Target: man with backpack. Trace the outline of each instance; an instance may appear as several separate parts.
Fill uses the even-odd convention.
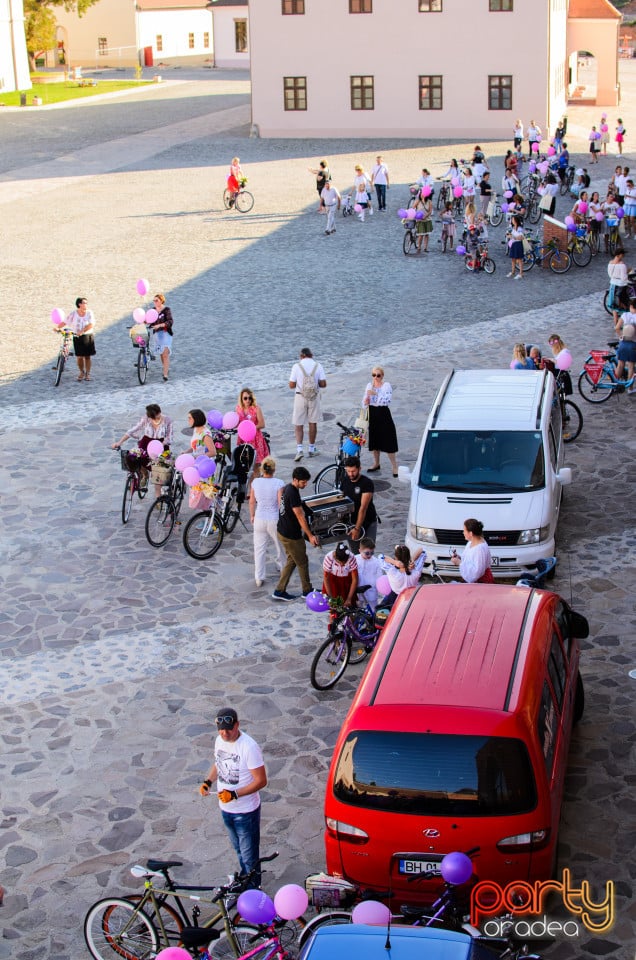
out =
[[[315,457],[319,452],[316,448],[317,422],[321,418],[320,399],[320,390],[325,388],[327,383],[322,365],[314,361],[312,352],[309,348],[305,347],[300,350],[300,361],[294,364],[290,375],[289,386],[295,393],[292,420],[295,430],[295,435],[297,447],[295,462],[301,461],[304,454],[303,444],[304,432],[304,425],[308,423],[309,444],[308,457]]]

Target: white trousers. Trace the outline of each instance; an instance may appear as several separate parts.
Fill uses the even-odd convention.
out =
[[[274,544],[276,556],[276,563],[279,573],[285,561],[285,555],[277,535],[277,521],[255,518],[253,526],[255,573],[255,580],[264,580],[266,576],[266,568],[267,552],[270,541]]]

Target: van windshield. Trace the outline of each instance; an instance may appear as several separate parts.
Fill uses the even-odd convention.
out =
[[[534,777],[526,747],[521,740],[501,737],[418,734],[388,731],[354,731],[348,736],[340,754],[334,778],[334,795],[342,802],[365,808],[407,814],[467,817],[525,813],[535,808],[537,800]]]
[[[470,492],[474,493],[535,491],[545,487],[544,455],[541,431],[440,431],[432,430],[427,437],[420,471],[419,486],[425,489]]]

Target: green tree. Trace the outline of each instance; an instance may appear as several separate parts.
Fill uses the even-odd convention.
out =
[[[24,0],[26,45],[31,69],[35,69],[35,54],[41,51],[54,48],[56,44],[56,19],[52,7],[63,7],[68,11],[75,10],[80,18],[97,0]]]

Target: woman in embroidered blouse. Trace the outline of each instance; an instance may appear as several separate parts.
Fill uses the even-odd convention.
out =
[[[367,384],[362,404],[368,407],[369,419],[369,435],[368,439],[369,451],[373,454],[374,464],[366,472],[374,472],[380,470],[380,453],[384,452],[388,455],[393,471],[393,476],[397,478],[398,472],[397,456],[398,446],[395,425],[389,408],[392,398],[392,387],[384,378],[384,370],[376,364],[372,371],[372,381]]]
[[[77,362],[79,372],[77,381],[90,381],[92,357],[96,352],[93,333],[94,329],[94,317],[92,311],[88,310],[86,297],[78,297],[75,302],[76,309],[69,314],[66,320],[66,324],[73,332],[73,347]]]
[[[119,449],[126,440],[130,438],[136,439],[144,450],[150,440],[158,439],[163,441],[165,449],[170,449],[173,437],[173,424],[172,419],[162,414],[159,404],[150,404],[146,406],[146,414],[116,442],[112,445],[111,449]]]
[[[463,532],[467,545],[461,558],[456,554],[451,557],[451,562],[458,567],[463,580],[468,583],[494,583],[494,578],[491,570],[492,558],[488,545],[483,537],[483,524],[478,520],[471,518],[464,522]]]
[[[193,431],[192,438],[190,442],[191,453],[196,457],[206,454],[210,457],[214,458],[216,454],[212,433],[207,421],[204,411],[198,409],[194,409],[188,412],[188,422]]]
[[[269,447],[261,431],[265,426],[264,416],[260,407],[256,402],[254,393],[248,388],[243,388],[240,392],[235,410],[239,417],[239,422],[250,420],[257,429],[256,435],[252,444],[255,449],[254,477],[259,476],[261,463],[269,454]]]

